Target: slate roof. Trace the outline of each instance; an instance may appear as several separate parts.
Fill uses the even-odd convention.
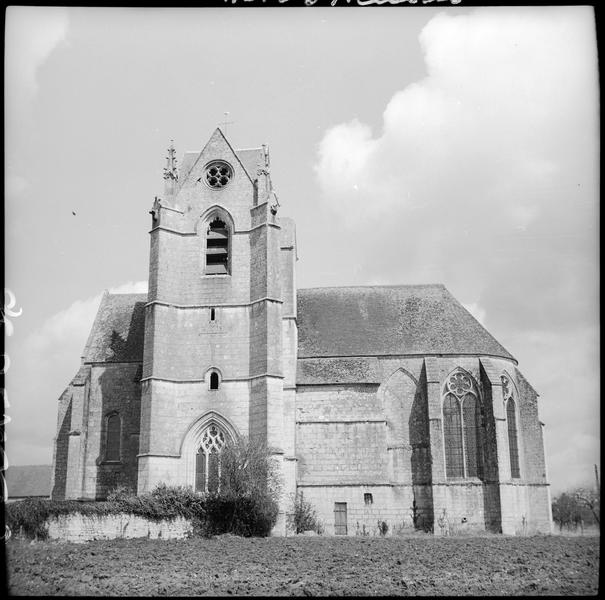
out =
[[[27,466],[9,466],[5,473],[8,496],[9,499],[15,498],[34,497],[50,497],[52,465],[29,465]]]
[[[301,358],[297,359],[296,380],[297,385],[345,384],[350,383],[374,383],[378,384],[382,381],[377,357],[343,357],[341,358]]]
[[[301,289],[297,291],[298,354],[299,359],[330,357],[360,357],[394,355],[427,355],[452,354],[494,356],[515,360],[451,294],[442,284],[426,285],[348,287]],[[84,362],[140,362],[143,358],[144,326],[146,294],[106,294],[103,298],[84,352]],[[350,372],[348,376],[370,381],[375,380],[374,365],[354,363],[344,365],[323,365],[318,372],[318,365],[310,363],[301,366],[301,378],[306,381],[321,371],[321,379],[329,378],[330,372]]]
[[[262,148],[253,148],[249,149],[235,150],[235,153],[253,181],[258,177],[257,173],[258,167],[264,164],[263,153]]]
[[[449,292],[442,284],[425,285],[314,288],[297,290],[298,358],[311,357],[408,355],[451,354],[489,355],[514,359]]]
[[[112,294],[106,293],[103,297],[83,354],[84,362],[140,362],[143,358],[144,328],[144,308],[147,301],[147,294]]]

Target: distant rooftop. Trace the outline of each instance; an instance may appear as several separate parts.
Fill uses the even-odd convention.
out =
[[[12,499],[30,497],[50,497],[52,465],[28,465],[26,466],[9,466],[5,475],[8,494],[8,498]]]

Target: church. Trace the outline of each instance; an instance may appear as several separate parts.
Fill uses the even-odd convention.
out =
[[[59,399],[53,459],[52,498],[102,500],[119,484],[145,494],[159,484],[190,486],[199,492],[212,491],[222,446],[241,437],[267,442],[284,483],[275,535],[284,535],[296,493],[313,505],[328,535],[374,535],[383,522],[392,534],[416,528],[440,534],[473,531],[519,534],[551,531],[551,505],[537,393],[519,370],[517,361],[441,284],[337,287],[296,289],[297,248],[294,222],[279,215],[279,202],[272,186],[268,147],[235,150],[218,127],[201,151],[185,153],[178,168],[173,146],[168,151],[163,197],[155,199],[151,211],[148,294],[104,294],[82,355],[80,368]]]

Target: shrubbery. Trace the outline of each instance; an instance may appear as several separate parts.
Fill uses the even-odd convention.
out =
[[[278,512],[278,499],[280,488],[269,454],[265,446],[243,440],[224,448],[221,454],[220,488],[214,493],[198,494],[188,487],[160,484],[151,492],[137,496],[128,488],[118,488],[110,493],[106,501],[89,501],[28,499],[6,505],[6,523],[14,534],[20,533],[29,538],[45,539],[47,535],[46,523],[49,518],[76,513],[88,516],[128,513],[143,517],[153,521],[171,520],[181,516],[192,522],[195,533],[205,535],[228,533],[245,536],[267,536],[275,524]]]
[[[278,500],[281,490],[281,482],[278,477],[268,449],[264,444],[243,440],[229,444],[221,451],[220,474],[220,486],[218,491],[207,495],[205,500],[207,533],[212,534],[231,533],[244,536],[268,536],[278,517]]]
[[[204,520],[203,498],[184,488],[160,485],[153,492],[139,496],[134,495],[131,491],[120,488],[109,494],[107,501],[90,501],[34,499],[27,499],[6,505],[6,523],[14,534],[20,533],[26,537],[45,539],[47,535],[46,524],[47,520],[53,517],[78,513],[87,516],[101,516],[124,513],[133,514],[153,521],[170,520],[180,516],[192,520],[194,527]]]
[[[298,493],[294,499],[293,507],[293,511],[289,518],[288,526],[298,534],[307,531],[314,531],[319,534],[323,533],[323,527],[313,506],[308,502],[304,500],[302,493]]]

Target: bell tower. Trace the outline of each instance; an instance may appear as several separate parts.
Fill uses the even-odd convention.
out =
[[[297,343],[294,272],[296,257],[294,222],[278,216],[279,204],[271,182],[268,148],[262,147],[235,151],[218,127],[201,152],[185,152],[178,171],[175,150],[171,143],[164,172],[164,197],[156,198],[151,211],[149,289],[146,310],[142,385],[140,441],[138,460],[138,493],[149,491],[161,482],[207,489],[212,463],[203,453],[211,426],[214,440],[240,436],[267,442],[282,473],[283,495],[276,532],[285,531],[286,498],[295,492],[294,405]]]

